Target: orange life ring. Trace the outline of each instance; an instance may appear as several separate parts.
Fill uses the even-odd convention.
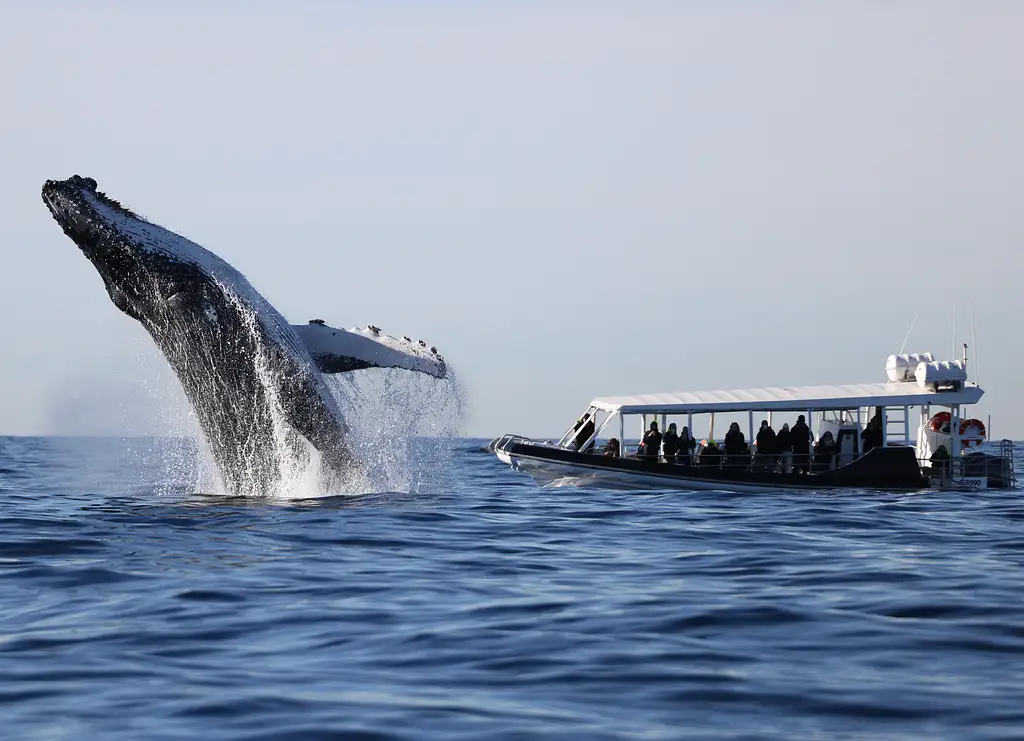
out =
[[[944,432],[948,433],[950,429],[951,417],[951,413],[943,411],[936,414],[930,419],[930,427],[932,431],[939,432]]]
[[[986,439],[986,429],[982,421],[974,418],[962,420],[959,430],[962,445],[968,446],[973,445],[978,445]],[[965,433],[972,427],[978,430],[980,434],[969,437],[965,437]]]

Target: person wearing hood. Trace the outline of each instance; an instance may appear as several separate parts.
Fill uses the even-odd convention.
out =
[[[805,416],[801,414],[791,430],[791,440],[794,466],[794,470],[805,473],[809,470],[811,433],[809,428],[805,421]]]
[[[755,443],[757,448],[757,454],[758,464],[762,466],[769,471],[774,470],[776,459],[776,434],[769,424],[767,420],[762,420],[760,427],[755,439]]]
[[[656,421],[652,421],[648,430],[645,434],[642,443],[640,455],[648,459],[658,460],[662,439],[662,435],[658,429],[658,425]]]
[[[687,426],[683,426],[681,434],[679,436],[677,452],[677,458],[680,465],[687,466],[691,465],[693,453],[697,446],[697,442],[692,436]]]
[[[776,454],[779,460],[780,471],[783,473],[789,473],[792,468],[792,458],[793,460],[791,435],[790,428],[788,423],[784,423],[780,431],[776,434],[775,447]]]
[[[721,468],[724,462],[723,451],[714,440],[709,438],[706,445],[700,454],[698,463],[702,467],[706,467]]]
[[[939,474],[940,479],[944,480],[950,474],[950,455],[945,445],[940,444],[929,459],[932,467],[932,471]]]
[[[883,434],[880,416],[876,413],[868,423],[861,434],[862,448],[862,453],[866,453],[871,450],[878,447],[882,447],[883,443]]]
[[[675,464],[677,452],[679,448],[679,437],[676,430],[676,423],[669,423],[668,430],[664,433],[662,440],[662,451],[666,462]]]
[[[573,442],[575,448],[578,452],[582,447],[593,435],[595,431],[595,424],[594,419],[588,412],[583,418],[578,419],[574,428],[577,432]],[[596,441],[591,440],[587,446],[586,452],[590,452],[594,449]]]
[[[726,457],[726,467],[730,466],[741,465],[742,455],[747,451],[747,444],[738,423],[733,422],[725,436],[724,445]]]
[[[830,469],[836,452],[836,445],[831,431],[826,431],[818,442],[814,445],[814,468],[819,471],[826,471]]]

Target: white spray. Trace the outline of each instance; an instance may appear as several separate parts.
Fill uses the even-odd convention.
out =
[[[259,348],[251,360],[255,377],[264,389],[272,422],[272,437],[259,449],[245,449],[246,470],[256,471],[271,463],[274,480],[268,491],[262,490],[256,476],[242,484],[241,493],[248,496],[270,496],[285,500],[354,495],[381,492],[431,492],[444,485],[454,441],[460,427],[465,408],[463,392],[452,371],[443,381],[424,374],[398,369],[373,369],[323,376],[347,428],[347,439],[360,469],[343,480],[323,470],[320,452],[288,423],[278,391],[280,385],[263,341],[258,317],[243,301],[236,301],[244,332],[251,333],[253,347]],[[164,410],[167,433],[176,434],[188,427],[195,437],[190,451],[180,445],[171,446],[161,462],[165,479],[192,483],[198,492],[224,494],[227,490],[219,476],[212,452],[199,432],[192,409],[183,424],[180,401],[174,404],[165,390],[149,386]],[[228,286],[220,286],[230,296]]]

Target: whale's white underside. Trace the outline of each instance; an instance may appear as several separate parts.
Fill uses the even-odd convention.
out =
[[[287,348],[295,358],[305,360],[311,368],[317,366],[315,357],[327,355],[345,356],[362,360],[375,366],[403,368],[441,377],[446,373],[445,364],[436,351],[419,342],[387,335],[374,328],[357,327],[347,330],[316,323],[292,325],[258,292],[238,270],[211,252],[186,238],[157,225],[130,216],[108,205],[88,191],[83,191],[83,196],[103,221],[143,249],[195,267],[218,283],[225,294],[242,302],[254,312],[271,340]]]
[[[82,194],[102,220],[146,251],[163,255],[178,262],[194,266],[219,284],[227,295],[235,297],[255,312],[272,340],[286,346],[300,357],[305,356],[312,364],[312,359],[285,318],[260,294],[237,269],[201,246],[177,234],[157,225],[134,218],[107,205],[92,193],[83,190]]]

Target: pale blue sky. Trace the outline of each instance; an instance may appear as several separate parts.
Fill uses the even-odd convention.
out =
[[[953,301],[959,309],[958,341],[970,341],[970,305],[977,313],[981,381],[997,435],[1024,436],[1020,275],[1024,192],[1024,4],[1012,2],[727,2],[526,4],[265,2],[87,3],[0,1],[0,337],[0,433],[137,432],[157,423],[151,395],[173,383],[143,329],[111,305],[94,270],[51,220],[38,195],[43,180],[79,173],[154,220],[203,244],[236,266],[291,320],[319,317],[346,326],[369,323],[435,343],[457,368],[469,396],[468,435],[558,434],[595,394],[883,380],[886,355],[897,351],[916,311],[922,313],[906,350],[951,354]]]

